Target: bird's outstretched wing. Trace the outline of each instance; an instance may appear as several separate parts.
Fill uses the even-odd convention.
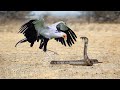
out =
[[[17,33],[23,33],[25,37],[26,37],[28,42],[31,43],[31,48],[36,40],[39,41],[37,31],[35,28],[33,23],[32,22],[36,21],[34,20],[30,20],[30,21],[21,26],[20,31]]]
[[[22,43],[28,41],[30,44],[31,42],[30,47],[32,47],[33,46],[35,41],[37,40],[38,43],[40,39],[41,40],[40,45],[40,47],[38,48],[42,49],[42,47],[44,52],[45,50],[46,52],[47,48],[48,39],[47,39],[41,35],[39,33],[38,28],[42,27],[42,22],[38,20],[30,20],[30,21],[21,26],[20,31],[17,33],[23,33],[26,38],[21,40],[17,43],[16,43],[15,47],[16,47],[18,43]]]
[[[73,42],[75,42],[77,37],[75,33],[68,27],[63,23],[58,23],[60,24],[56,25],[57,30],[63,32],[67,34],[67,38],[66,43],[67,41],[68,46],[73,46],[71,45],[75,43]],[[65,40],[62,38],[55,38],[55,40],[60,42],[64,45],[66,46]]]

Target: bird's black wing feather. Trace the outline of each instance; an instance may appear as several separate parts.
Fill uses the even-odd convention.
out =
[[[62,45],[66,46],[66,44],[65,40],[61,37],[62,38],[55,38],[55,40],[61,42]]]
[[[32,23],[36,20],[30,20],[30,21],[21,26],[20,31],[17,33],[23,33],[26,38],[25,37],[26,41],[27,41],[32,44],[30,44],[31,48],[33,46],[35,41],[39,42],[39,40],[41,40],[39,48],[46,52],[47,50],[47,44],[49,40],[49,39],[46,38],[41,35],[38,36],[38,33],[36,29],[35,28],[34,24]]]
[[[20,31],[17,33],[23,33],[25,37],[26,37],[28,42],[32,44],[30,44],[31,48],[34,44],[34,43],[36,40],[39,41],[39,36],[38,38],[37,30],[35,28],[33,23],[32,22],[36,20],[30,20],[30,21],[21,26]]]
[[[75,42],[77,37],[75,33],[68,27],[67,26],[67,30],[59,30],[61,29],[56,27],[58,31],[59,31],[63,32],[67,34],[67,38],[66,43],[67,41],[68,46],[73,46],[71,45],[75,43],[73,42]],[[64,45],[66,46],[65,40],[62,38],[55,38],[55,40],[60,42]]]

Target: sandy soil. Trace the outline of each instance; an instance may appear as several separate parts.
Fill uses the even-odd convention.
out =
[[[71,24],[67,25],[73,29],[77,35],[78,36],[77,41],[72,47],[65,47],[63,46],[59,43],[54,40],[49,41],[48,45],[48,49],[54,51],[55,51],[60,55],[57,55],[52,52],[47,51],[47,54],[38,48],[39,47],[39,43],[35,43],[33,48],[29,47],[29,43],[24,43],[17,46],[19,47],[14,47],[17,41],[18,41],[24,37],[22,34],[17,34],[17,32],[20,26],[20,24],[15,27],[15,29],[12,25],[10,26],[0,26],[0,78],[3,79],[119,79],[120,77],[120,28],[120,24],[79,24],[77,23],[73,25]],[[82,37],[80,36],[85,36],[89,38],[88,50],[88,54],[90,58],[94,58],[99,60],[99,61],[103,63],[94,64],[93,66],[82,66],[62,65],[50,65],[50,61],[53,60],[79,60],[83,58],[83,43],[81,39],[78,37]],[[51,57],[47,56],[48,53]]]

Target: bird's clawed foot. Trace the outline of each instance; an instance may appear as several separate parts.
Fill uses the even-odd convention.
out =
[[[18,44],[21,43],[27,42],[27,39],[25,38],[21,40],[16,43],[15,47],[17,47]]]

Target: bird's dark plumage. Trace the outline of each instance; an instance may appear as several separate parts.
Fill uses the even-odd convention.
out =
[[[30,21],[21,26],[19,33],[23,33],[25,37],[26,37],[28,42],[32,44],[30,44],[31,48],[33,46],[35,41],[38,39],[37,32],[35,28],[33,23],[32,22],[36,20],[30,20]]]
[[[72,46],[73,43],[74,45],[74,40],[75,42],[77,37],[76,34],[68,27],[67,26],[67,30],[62,30],[58,27],[56,25],[57,30],[63,32],[67,34],[67,38],[66,43],[67,41],[68,46]],[[65,40],[62,38],[55,38],[55,40],[60,42],[64,45],[66,46]]]
[[[43,48],[43,51],[46,51],[46,46],[47,46],[48,39],[44,38],[43,36],[40,35],[39,37],[37,31],[35,28],[34,24],[32,22],[36,21],[36,20],[30,20],[30,21],[21,26],[20,31],[18,33],[23,33],[26,38],[26,40],[23,41],[23,40],[20,40],[15,46],[16,47],[18,43],[22,43],[28,41],[30,43],[30,47],[33,47],[34,43],[37,40],[38,43],[40,38],[41,39],[40,47],[39,47],[41,49]],[[44,48],[43,48],[44,45]],[[21,41],[22,41],[22,42]]]

